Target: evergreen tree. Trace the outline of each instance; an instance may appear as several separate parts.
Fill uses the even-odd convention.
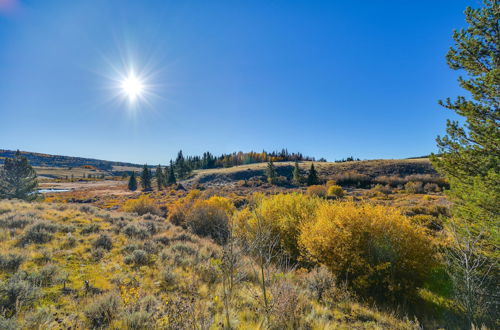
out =
[[[500,132],[499,128],[500,112],[500,31],[499,25],[500,15],[500,6],[497,0],[485,0],[482,8],[477,9],[467,8],[465,12],[468,27],[454,32],[453,37],[455,44],[447,54],[448,65],[454,70],[465,70],[465,77],[459,77],[460,86],[470,93],[468,97],[460,96],[454,102],[449,99],[439,102],[442,106],[453,111],[466,119],[463,125],[456,121],[447,121],[446,136],[437,138],[440,155],[434,155],[432,159],[437,170],[446,176],[450,183],[449,195],[454,203],[454,214],[468,223],[472,230],[488,231],[497,247],[500,243],[498,230],[500,221]]]
[[[165,185],[165,181],[162,168],[161,169],[161,165],[158,165],[157,169],[156,167],[155,177],[156,175],[157,186],[159,191],[162,190]]]
[[[302,181],[302,178],[300,170],[298,161],[296,161],[295,164],[293,172],[293,176],[292,180],[295,185],[300,185]]]
[[[21,156],[19,149],[16,153],[14,158],[6,158],[4,162],[3,166],[0,170],[0,198],[8,198],[6,199],[16,198],[30,201],[36,199],[37,178],[36,173],[25,156]]]
[[[138,190],[137,189],[137,181],[136,177],[135,172],[132,172],[129,178],[128,185],[128,189],[132,191]]]
[[[269,160],[269,161],[267,165],[266,172],[268,182],[272,184],[275,184],[277,180],[277,174],[276,169],[272,160]]]
[[[169,172],[168,171],[167,183],[170,185],[176,184],[175,167],[172,161],[170,161]]]
[[[182,150],[180,150],[178,154],[175,162],[175,166],[177,177],[180,179],[187,177],[190,171],[190,170],[183,155]]]
[[[491,293],[499,290],[498,275],[500,271],[498,267],[500,238],[500,132],[499,128],[500,112],[500,7],[498,0],[483,0],[483,7],[477,9],[467,8],[465,12],[467,27],[453,33],[454,45],[447,54],[447,62],[452,70],[465,70],[465,76],[459,78],[459,84],[470,95],[457,97],[453,102],[449,98],[439,103],[444,107],[453,111],[464,119],[462,123],[448,120],[445,136],[436,138],[440,154],[432,156],[432,161],[437,170],[447,178],[450,184],[450,189],[447,193],[453,203],[452,211],[455,217],[447,223],[447,231],[454,240],[445,256],[457,303],[464,310],[467,320],[466,328],[472,325],[479,327],[493,315],[492,326],[498,317],[499,296]]]
[[[141,183],[143,191],[149,191],[152,189],[151,185],[151,181],[152,177],[151,172],[146,164],[145,166],[144,164],[141,176]]]
[[[316,185],[320,183],[317,172],[314,167],[314,165],[312,162],[311,166],[307,179],[307,185]]]

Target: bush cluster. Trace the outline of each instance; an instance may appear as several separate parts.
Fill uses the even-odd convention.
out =
[[[325,186],[321,185],[312,185],[307,188],[307,194],[310,196],[312,196],[324,198],[327,196],[327,189]]]
[[[229,234],[229,219],[236,210],[235,206],[230,199],[218,196],[213,196],[207,199],[203,199],[198,191],[193,191],[182,200],[177,202],[173,205],[169,214],[169,219],[173,224],[181,226],[202,237],[209,237],[221,244],[225,243]]]
[[[24,234],[21,236],[19,244],[22,246],[29,244],[43,244],[49,242],[52,238],[54,233],[58,231],[59,227],[56,225],[49,222],[40,221],[31,225],[26,228]]]
[[[153,199],[146,195],[142,195],[136,199],[131,199],[126,201],[123,206],[123,210],[126,212],[132,212],[137,214],[142,215],[149,213],[155,215],[160,215],[161,213],[160,209],[156,205]]]
[[[320,198],[299,194],[279,194],[274,196],[262,197],[251,207],[240,211],[235,218],[236,233],[243,241],[250,242],[255,241],[259,231],[264,227],[269,229],[274,237],[279,241],[279,250],[285,256],[304,265],[323,264],[339,278],[348,279],[350,285],[357,291],[368,296],[383,298],[389,296],[394,297],[404,294],[413,294],[415,289],[422,286],[427,275],[434,264],[433,239],[426,234],[425,229],[413,223],[397,209],[379,205],[339,201],[330,201]]]
[[[357,290],[368,295],[382,298],[388,295],[396,296],[402,294],[413,293],[416,288],[421,286],[434,263],[433,256],[434,252],[432,241],[421,227],[412,224],[410,220],[401,214],[397,209],[379,205],[375,206],[370,204],[356,204],[352,202],[323,203],[319,206],[314,220],[303,224],[300,232],[299,243],[303,251],[311,260],[325,265],[335,274],[342,278],[347,278],[352,286]]]
[[[13,272],[17,271],[22,263],[25,259],[24,256],[16,254],[11,253],[4,255],[0,255],[0,270],[9,272]]]

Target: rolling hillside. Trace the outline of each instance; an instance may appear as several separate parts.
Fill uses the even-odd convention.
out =
[[[116,170],[114,167],[141,167],[141,165],[123,162],[108,161],[88,158],[54,155],[33,152],[21,151],[21,154],[27,158],[33,166],[42,167],[79,167],[87,165],[92,166],[98,169],[107,171]],[[0,164],[3,164],[5,158],[13,158],[16,152],[17,151],[0,149]]]

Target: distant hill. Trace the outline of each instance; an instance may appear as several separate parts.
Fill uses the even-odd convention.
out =
[[[350,178],[350,181],[361,181],[358,185],[366,184],[367,185],[379,183],[386,184],[397,182],[400,185],[412,180],[443,183],[439,175],[434,169],[428,158],[416,158],[412,159],[387,159],[340,162],[314,162],[308,161],[298,163],[305,176],[313,162],[320,176],[324,180],[332,180],[340,182]],[[222,185],[241,180],[251,180],[255,178],[265,180],[267,163],[257,163],[246,165],[236,166],[228,168],[224,168],[201,170],[194,171],[193,176],[187,181],[190,183],[200,183],[209,186],[215,186]],[[275,164],[278,175],[283,176],[290,180],[292,176],[294,166],[294,162],[277,162]]]
[[[71,167],[92,166],[100,170],[109,171],[113,170],[113,166],[132,167],[140,167],[141,165],[131,163],[110,161],[87,158],[56,155],[45,154],[25,151],[21,151],[21,154],[27,158],[33,166],[44,167]],[[0,149],[0,164],[3,164],[5,158],[14,158],[16,151]]]

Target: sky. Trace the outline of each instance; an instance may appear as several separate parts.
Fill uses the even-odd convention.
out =
[[[463,11],[468,6],[478,6],[478,0],[283,1],[271,0],[184,1],[71,0],[0,0],[0,148],[150,164],[166,164],[181,148],[185,155],[198,155],[208,150],[216,155],[235,151],[288,150],[331,161],[353,155],[362,159],[401,158],[425,155],[437,151],[435,137],[444,133],[446,118],[456,119],[451,111],[439,107],[438,100],[463,94],[456,81],[460,73],[448,68],[444,55],[452,44],[452,30],[465,26]],[[131,74],[141,83],[142,92],[135,100],[124,95],[123,84]]]

